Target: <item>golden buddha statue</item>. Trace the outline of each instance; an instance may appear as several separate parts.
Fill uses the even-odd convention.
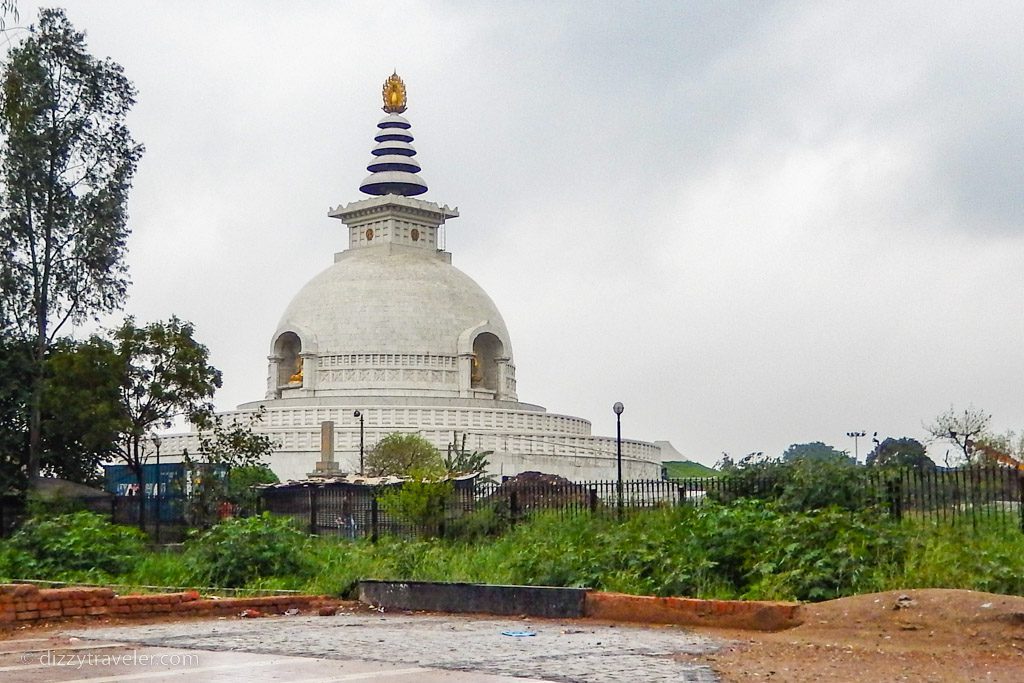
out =
[[[303,380],[303,358],[297,355],[296,360],[295,373],[290,376],[289,381],[291,383],[297,383],[301,384]]]
[[[478,356],[474,354],[471,361],[471,383],[476,384],[483,380],[483,373]]]

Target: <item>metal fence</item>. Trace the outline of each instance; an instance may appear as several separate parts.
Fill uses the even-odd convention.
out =
[[[628,515],[637,510],[684,505],[702,505],[711,501],[726,504],[742,499],[778,501],[792,510],[819,507],[812,491],[806,491],[782,470],[733,474],[716,477],[655,480],[569,482],[556,477],[514,477],[502,482],[471,480],[458,481],[438,499],[423,501],[418,515],[401,514],[388,504],[388,492],[396,487],[376,487],[339,483],[304,483],[263,489],[259,509],[293,517],[299,525],[318,535],[376,539],[383,535],[418,537],[498,531],[541,511],[565,517],[582,514],[610,517]],[[953,469],[880,469],[858,468],[850,471],[824,492],[825,498],[850,509],[869,509],[898,520],[920,520],[938,524],[999,526],[1024,530],[1024,472],[1000,466],[978,466]],[[144,505],[148,528],[155,526],[157,502],[153,497],[119,496],[88,506],[122,524],[138,524],[140,508]],[[196,524],[190,519],[188,498],[178,495],[161,496],[159,514],[165,539],[177,537]],[[25,511],[8,501],[0,500],[0,536],[9,535],[17,526]],[[232,509],[227,514],[245,516],[253,511]]]
[[[794,510],[818,507],[789,481],[776,474],[757,477],[731,476],[661,480],[567,482],[563,481],[517,481],[516,477],[501,483],[478,481],[454,490],[418,521],[389,511],[379,489],[331,484],[305,484],[264,490],[263,497],[264,510],[289,515],[313,534],[359,537],[443,535],[463,529],[470,524],[499,527],[514,524],[534,513],[544,511],[566,517],[579,514],[622,516],[637,510],[684,505],[702,505],[710,501],[727,504],[740,499],[777,500]],[[950,524],[995,524],[1024,531],[1024,473],[1002,466],[945,469],[858,470],[841,484],[845,491],[828,491],[844,508],[873,510],[898,520],[911,519]]]
[[[180,494],[164,494],[158,502],[155,497],[125,496],[113,496],[101,497],[85,500],[65,500],[60,502],[57,508],[60,512],[83,510],[93,512],[108,517],[112,523],[135,526],[139,524],[140,513],[145,512],[147,530],[151,531],[156,527],[157,513],[164,530],[164,539],[176,539],[183,536],[185,529],[192,526],[186,512],[189,498]],[[18,529],[28,516],[24,501],[12,498],[0,501],[0,538],[8,537]]]

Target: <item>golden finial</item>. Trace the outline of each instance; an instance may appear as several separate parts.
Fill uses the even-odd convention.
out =
[[[384,82],[382,90],[384,105],[383,110],[388,113],[393,113],[400,114],[405,112],[407,108],[407,102],[406,89],[403,81],[395,72]]]

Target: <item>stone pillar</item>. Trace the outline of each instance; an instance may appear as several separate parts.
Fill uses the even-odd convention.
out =
[[[310,352],[303,352],[299,354],[302,360],[302,371],[303,375],[302,388],[308,390],[315,390],[317,386],[318,362],[318,358],[317,354]]]
[[[474,355],[471,351],[470,353],[461,353],[458,357],[459,385],[459,393],[460,397],[472,397],[472,362]]]
[[[271,399],[280,398],[279,384],[280,364],[284,357],[277,355],[268,356],[268,369],[269,375],[267,379],[267,387],[266,398]]]
[[[316,463],[314,472],[307,473],[311,477],[317,477],[340,476],[343,474],[340,470],[338,464],[335,460],[335,430],[333,421],[323,421],[321,424],[321,444],[320,451],[321,455],[320,460]]]
[[[508,366],[511,359],[507,357],[504,357],[495,359],[497,366],[497,383],[496,400],[509,400],[508,381]]]
[[[326,463],[329,462],[334,462],[335,442],[334,421],[325,421],[321,423],[321,461]]]

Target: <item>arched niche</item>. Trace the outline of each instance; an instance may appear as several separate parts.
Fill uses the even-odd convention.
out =
[[[477,335],[473,341],[473,353],[471,375],[471,387],[485,389],[498,392],[499,388],[499,373],[498,360],[504,356],[504,347],[500,339],[492,333],[484,332]]]
[[[274,355],[278,357],[278,386],[302,384],[302,362],[300,354],[302,350],[301,340],[295,332],[287,331],[277,337],[274,344]]]

